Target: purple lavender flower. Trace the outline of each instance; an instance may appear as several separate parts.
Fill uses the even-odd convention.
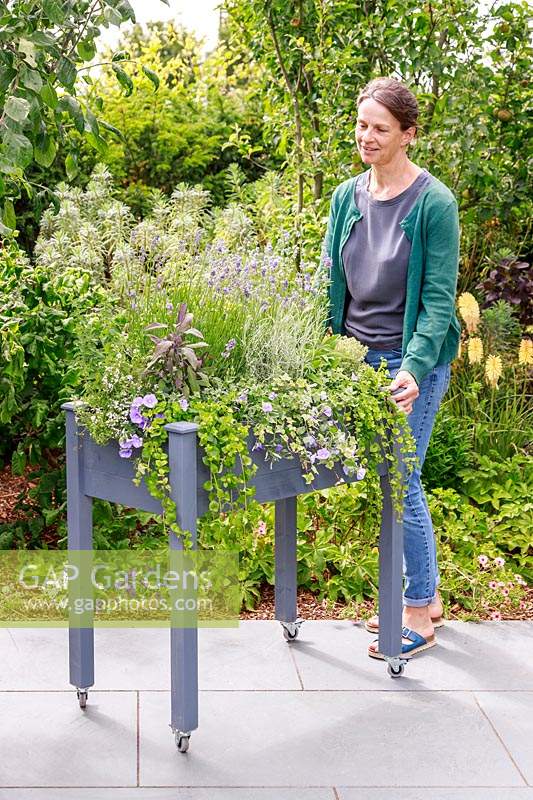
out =
[[[180,398],[179,403],[180,406],[183,411],[185,411],[188,409],[189,405],[188,401],[187,399],[183,397],[184,398]]]
[[[269,402],[263,402],[262,405],[262,410],[266,413],[268,413],[272,411],[273,409],[273,407],[271,403]]]
[[[329,458],[331,454],[329,450],[326,448],[321,448],[317,451],[316,456],[320,459],[325,460]]]
[[[223,358],[228,358],[231,352],[234,348],[236,345],[236,340],[234,339],[230,339],[226,344],[224,349],[222,353],[221,354]]]
[[[119,456],[122,458],[130,458],[132,454],[132,452],[131,448],[120,448],[119,452]]]
[[[153,394],[148,394],[144,396],[142,400],[142,404],[148,408],[154,408],[157,404],[157,399],[155,395]]]

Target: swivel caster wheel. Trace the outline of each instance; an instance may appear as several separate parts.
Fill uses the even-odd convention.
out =
[[[391,678],[397,678],[404,674],[405,665],[408,663],[408,660],[403,658],[397,657],[386,657],[387,665],[387,669],[388,673]]]
[[[403,674],[404,670],[404,665],[402,664],[397,667],[395,667],[390,664],[389,664],[387,670],[388,668],[388,674],[393,678],[399,677]]]
[[[300,627],[304,620],[299,618],[292,623],[285,622],[281,622],[283,630],[283,636],[287,642],[293,641],[298,638]]]
[[[88,694],[88,690],[86,689],[77,689],[77,696],[79,704],[80,709],[85,709],[87,705]]]
[[[181,731],[175,730],[175,740],[176,746],[179,752],[184,753],[189,749],[190,733],[186,733]]]

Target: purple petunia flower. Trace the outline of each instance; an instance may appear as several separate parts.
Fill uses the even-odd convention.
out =
[[[357,472],[357,480],[361,480],[365,477],[366,471],[367,470],[363,467],[360,467]]]
[[[269,398],[272,400],[276,399],[277,395],[277,393],[273,391],[269,394]]]
[[[184,398],[180,398],[179,403],[180,406],[183,411],[185,411],[188,409],[189,405],[188,401],[187,399],[183,397]]]
[[[326,448],[321,448],[317,451],[316,456],[320,459],[321,459],[325,460],[329,458],[331,454],[329,450]]]
[[[140,407],[143,403],[143,398],[140,396],[138,396],[134,398],[131,404],[132,407]]]
[[[141,447],[143,443],[143,439],[136,434],[133,434],[129,441],[134,448],[139,448]]]
[[[264,445],[261,443],[257,441],[256,442],[252,448],[253,451],[258,450],[264,450]]]
[[[136,424],[141,424],[144,418],[141,414],[140,415],[139,409],[136,405],[131,407],[129,416],[131,421]]]
[[[119,456],[122,458],[130,458],[132,454],[132,452],[131,448],[121,448],[119,451]]]
[[[309,446],[311,447],[315,447],[316,445],[316,441],[315,437],[311,435],[307,435],[304,439],[304,443]]]
[[[247,402],[248,398],[248,394],[246,390],[244,390],[237,398],[237,402]]]
[[[263,402],[262,405],[262,410],[266,413],[268,413],[272,411],[273,409],[273,407],[271,403],[269,402]]]
[[[157,404],[157,399],[155,395],[153,394],[148,394],[143,397],[142,402],[147,408],[154,408]]]
[[[331,407],[327,406],[323,408],[323,413],[326,417],[330,418],[332,414],[332,410]]]

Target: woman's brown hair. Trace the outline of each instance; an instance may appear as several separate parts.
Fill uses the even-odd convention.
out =
[[[419,107],[415,96],[410,89],[399,81],[393,78],[380,77],[372,80],[363,88],[357,99],[357,107],[363,100],[371,98],[385,106],[400,123],[401,131],[414,126],[418,134],[418,126],[417,121],[419,113]]]

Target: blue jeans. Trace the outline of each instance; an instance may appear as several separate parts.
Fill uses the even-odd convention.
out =
[[[440,580],[437,562],[436,543],[430,514],[420,475],[427,450],[437,411],[449,385],[450,377],[450,364],[444,364],[433,368],[422,381],[419,387],[419,395],[414,402],[412,412],[406,416],[416,443],[416,454],[420,460],[420,464],[412,473],[404,495],[404,512],[403,516],[404,544],[403,566],[405,581],[403,600],[405,606],[423,607],[430,604],[436,597],[436,590]],[[377,370],[383,357],[386,361],[391,380],[396,376],[402,360],[401,347],[388,350],[368,350],[364,360]]]

